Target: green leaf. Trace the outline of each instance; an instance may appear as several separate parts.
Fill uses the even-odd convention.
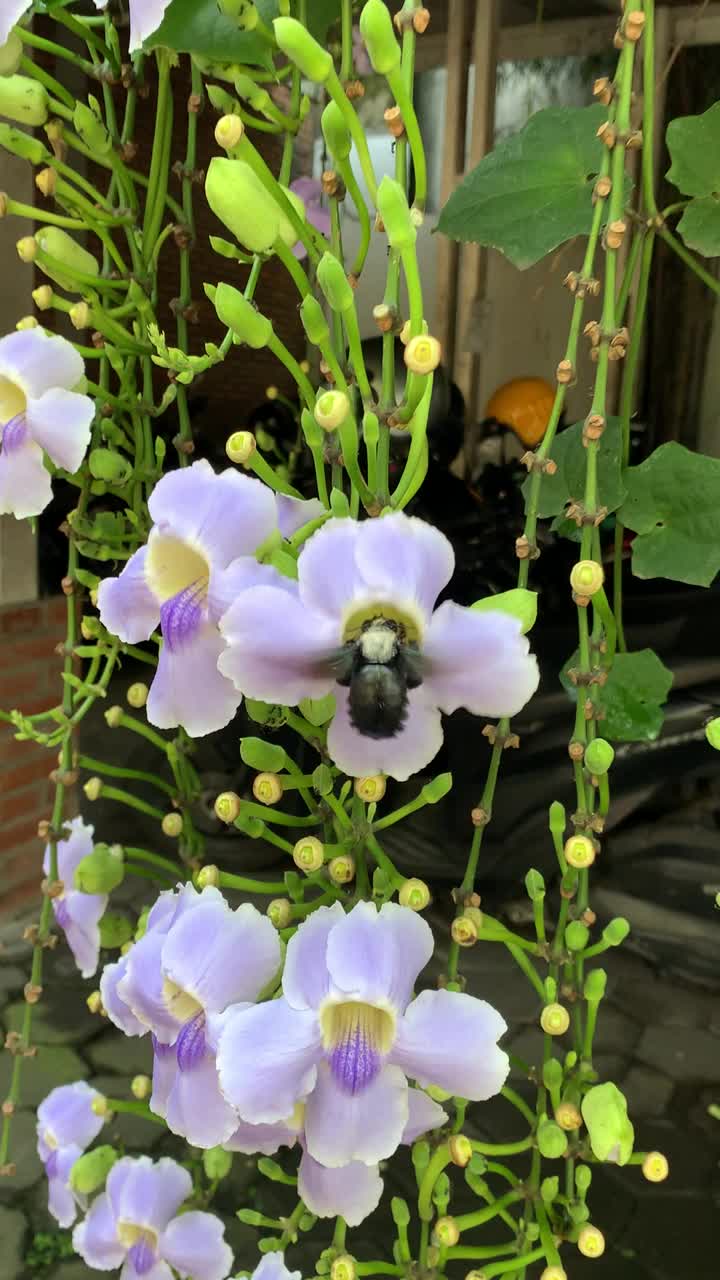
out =
[[[672,162],[667,177],[684,195],[706,197],[720,191],[720,103],[716,103],[701,115],[681,117],[672,120],[668,126],[666,138]]]
[[[582,443],[583,423],[578,423],[559,433],[553,445],[551,456],[557,467],[555,475],[543,475],[540,487],[538,514],[541,518],[563,515],[568,499],[583,500],[587,460],[587,452]],[[625,497],[621,471],[622,436],[619,418],[610,417],[600,440],[598,456],[598,481],[599,503],[611,512],[618,508]],[[527,503],[530,485],[529,475],[523,485],[523,492]]]
[[[537,593],[523,588],[517,588],[506,592],[484,598],[475,602],[471,607],[475,611],[499,611],[504,612],[519,619],[522,624],[522,633],[525,634],[532,629],[537,617]]]
[[[336,705],[334,695],[329,694],[321,698],[315,699],[308,698],[300,700],[299,708],[306,720],[315,727],[321,726],[329,721],[335,713]]]
[[[599,700],[607,717],[597,725],[600,736],[620,741],[651,741],[657,738],[662,727],[664,716],[662,708],[667,700],[674,676],[651,648],[636,652],[616,654],[606,683],[600,690]],[[577,687],[569,680],[568,669],[578,667],[579,657],[577,650],[565,665],[561,673],[561,682],[573,699],[577,700]]]
[[[548,108],[535,113],[521,131],[499,144],[465,179],[451,196],[440,217],[437,229],[454,240],[468,241],[496,248],[521,269],[529,267],[563,243],[578,235],[589,234],[593,215],[592,188],[601,163],[603,143],[595,136],[607,113],[601,105],[584,108]]]
[[[145,42],[144,47],[147,51],[161,46],[182,53],[193,53],[220,63],[238,63],[269,68],[272,64],[269,44],[255,33],[240,30],[234,21],[218,11],[216,0],[172,0],[161,25]]]
[[[634,1141],[634,1128],[627,1114],[627,1102],[621,1091],[613,1083],[609,1082],[590,1089],[583,1099],[581,1106],[582,1114],[589,1133],[592,1151],[598,1160],[622,1165],[626,1164],[632,1154]]]
[[[707,257],[720,257],[720,199],[715,195],[703,198],[696,198],[691,201],[678,224],[677,229],[687,246]]]
[[[636,576],[642,578],[663,577],[694,585],[709,586],[720,568],[720,460],[692,452],[674,441],[660,446],[643,464],[628,469],[626,474],[627,496],[619,515],[623,523],[638,534],[633,543],[632,569]]]
[[[118,949],[132,939],[134,930],[131,921],[125,916],[117,912],[107,911],[99,922],[100,944],[102,948],[113,949]]]

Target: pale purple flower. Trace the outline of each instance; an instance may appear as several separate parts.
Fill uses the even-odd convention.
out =
[[[57,843],[57,864],[58,878],[63,884],[63,891],[51,901],[56,922],[63,931],[82,976],[89,979],[96,971],[99,957],[100,943],[99,922],[105,912],[108,902],[108,894],[86,894],[74,888],[74,874],[79,863],[94,850],[94,827],[86,824],[80,816],[64,824],[70,828],[71,835]],[[43,869],[47,876],[50,871],[50,845],[45,850]]]
[[[476,714],[510,717],[520,711],[538,686],[538,668],[518,619],[500,611],[476,611],[447,601],[434,608],[438,595],[450,579],[455,564],[452,546],[442,533],[418,519],[397,513],[359,523],[349,519],[331,519],[308,540],[298,560],[298,591],[293,597],[269,584],[247,589],[221,620],[220,628],[228,646],[219,658],[219,669],[250,697],[291,707],[305,697],[318,698],[334,691],[338,707],[328,732],[327,749],[335,764],[350,776],[371,776],[382,772],[401,781],[427,766],[443,742],[441,715],[463,707]],[[338,685],[339,661],[351,663],[353,649],[364,626],[375,619],[397,628],[399,654],[412,653],[413,679],[408,682],[407,703],[391,736],[359,729],[350,705],[349,675],[343,671]]]
[[[301,1280],[301,1275],[299,1271],[290,1272],[285,1265],[283,1252],[269,1251],[250,1275],[250,1280]]]
[[[323,192],[322,185],[319,180],[308,177],[299,177],[292,182],[289,189],[303,201],[306,221],[325,237],[329,236],[331,231],[331,219],[329,211],[322,202]],[[307,251],[303,242],[299,240],[295,244],[292,249],[294,256],[299,259],[307,257]]]
[[[354,69],[358,76],[362,77],[366,77],[372,74],[372,66],[363,41],[359,26],[354,25],[352,35]]]
[[[84,376],[84,362],[70,342],[60,336],[46,334],[40,327],[14,332],[0,339],[0,514],[13,514],[17,518],[39,515],[52,499],[51,477],[44,464],[44,451],[57,466],[74,473],[79,468],[90,440],[90,428],[96,411],[92,399],[76,390]]]
[[[277,492],[276,497],[278,527],[283,538],[288,539],[305,525],[323,515],[327,515],[327,510],[319,499],[300,499]]]
[[[75,1221],[78,1205],[84,1210],[87,1199],[70,1189],[70,1174],[72,1167],[99,1133],[104,1119],[93,1111],[91,1104],[102,1096],[82,1080],[74,1083],[55,1087],[39,1105],[37,1112],[37,1149],[48,1179],[48,1207],[51,1214],[64,1229]]]
[[[146,932],[117,965],[108,966],[100,986],[103,1002],[110,1019],[130,1036],[152,1032],[154,1054],[152,1110],[164,1118],[170,1129],[198,1147],[209,1148],[227,1140],[237,1126],[237,1114],[220,1092],[215,1057],[218,1038],[233,1006],[254,1001],[279,972],[281,957],[279,938],[271,922],[248,903],[232,910],[217,889],[209,887],[199,893],[189,884],[178,891],[162,893],[149,915]]]
[[[30,6],[27,0],[0,0],[0,45],[6,44],[13,26],[19,21]]]
[[[172,1280],[174,1273],[195,1280],[226,1280],[233,1263],[232,1251],[224,1239],[224,1225],[215,1215],[200,1211],[178,1212],[193,1190],[192,1178],[187,1170],[168,1157],[154,1163],[147,1155],[136,1158],[125,1157],[115,1164],[108,1175],[105,1192],[95,1199],[86,1217],[73,1231],[73,1246],[89,1267],[105,1271],[122,1267],[121,1280]]]
[[[378,911],[372,903],[359,902],[347,916],[339,904],[316,910],[288,943],[281,998],[230,1014],[220,1038],[217,1059],[221,1088],[242,1119],[254,1123],[284,1122],[298,1102],[305,1102],[304,1129],[306,1149],[317,1162],[333,1170],[357,1160],[369,1166],[393,1154],[409,1122],[409,1076],[423,1088],[434,1085],[476,1102],[498,1093],[509,1071],[508,1057],[496,1044],[507,1026],[491,1005],[465,994],[445,990],[425,991],[412,1000],[414,982],[433,952],[433,936],[428,924],[409,908],[387,903]]]
[[[130,30],[129,51],[134,52],[140,49],[144,41],[158,29],[162,22],[171,0],[129,0],[130,22]],[[94,0],[96,8],[102,10],[107,7],[108,0]]]
[[[119,577],[103,580],[97,592],[101,620],[110,632],[129,644],[149,639],[160,623],[164,640],[147,703],[148,721],[163,729],[182,725],[192,737],[203,736],[228,724],[242,699],[231,681],[217,670],[217,660],[225,645],[216,623],[242,588],[260,583],[277,583],[280,576],[269,566],[257,564],[253,553],[277,527],[277,510],[273,492],[257,480],[228,469],[217,475],[206,460],[165,475],[154,488],[148,504],[153,523],[147,544],[132,555]]]
[[[350,1227],[358,1226],[378,1205],[383,1189],[383,1183],[377,1166],[355,1161],[338,1168],[326,1168],[309,1154],[305,1145],[304,1122],[305,1109],[303,1103],[296,1105],[292,1116],[283,1123],[250,1124],[242,1120],[229,1141],[224,1144],[225,1149],[242,1153],[272,1155],[282,1146],[292,1147],[297,1141],[302,1150],[298,1173],[298,1193],[310,1212],[319,1217],[342,1216]],[[401,1138],[402,1143],[411,1144],[423,1134],[442,1125],[447,1119],[446,1112],[420,1089],[410,1088],[408,1094],[409,1117]]]

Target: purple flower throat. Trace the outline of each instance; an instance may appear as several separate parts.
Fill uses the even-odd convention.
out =
[[[156,1249],[144,1233],[130,1248],[127,1255],[127,1259],[131,1264],[138,1275],[145,1275],[153,1268],[158,1259]]]
[[[8,421],[2,428],[2,451],[9,454],[20,448],[28,438],[28,432],[24,413],[20,413]]]
[[[205,1015],[202,1011],[182,1026],[175,1045],[178,1067],[183,1072],[191,1070],[199,1064],[205,1053],[206,1048],[205,1025]]]
[[[166,601],[161,607],[161,627],[164,640],[170,652],[176,652],[192,639],[205,619],[206,613],[207,582],[201,580],[193,583]]]
[[[341,1090],[353,1097],[369,1087],[379,1074],[386,1054],[392,1041],[392,1033],[389,1015],[382,1010],[357,1002],[351,1002],[336,1004],[328,1010],[327,1021],[324,1028],[328,1062],[332,1073]]]

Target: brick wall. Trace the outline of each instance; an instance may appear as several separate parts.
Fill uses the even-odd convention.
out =
[[[42,847],[37,837],[38,821],[50,816],[52,789],[48,776],[56,762],[54,753],[32,743],[15,741],[12,727],[0,721],[0,913],[13,913],[37,898],[41,871]],[[19,709],[28,715],[45,710],[60,700],[62,688],[59,678],[59,659],[54,650],[59,641],[64,640],[66,609],[65,600],[62,596],[25,604],[0,606],[0,708],[4,710]]]

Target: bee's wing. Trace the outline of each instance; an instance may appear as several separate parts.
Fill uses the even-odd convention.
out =
[[[346,687],[350,685],[353,669],[356,647],[355,643],[349,643],[331,652],[326,659],[323,659],[323,669],[333,676],[336,682],[340,685]]]
[[[415,646],[407,645],[401,649],[402,660],[407,688],[411,690],[420,686],[429,670],[429,662]]]

